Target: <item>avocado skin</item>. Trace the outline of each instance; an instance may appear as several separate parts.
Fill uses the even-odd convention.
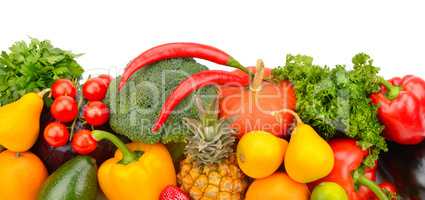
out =
[[[51,175],[49,177],[44,184],[38,196],[38,200],[95,200],[97,193],[97,169],[95,160],[93,158],[86,156],[78,156],[73,159],[67,162],[58,169]]]

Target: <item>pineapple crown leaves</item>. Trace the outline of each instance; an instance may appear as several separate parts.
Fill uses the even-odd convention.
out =
[[[195,104],[198,109],[198,115],[199,119],[193,119],[185,118],[182,120],[191,132],[188,139],[188,142],[185,149],[185,154],[193,159],[198,165],[203,165],[219,163],[230,156],[234,152],[233,148],[236,142],[236,131],[230,126],[237,117],[233,116],[225,119],[219,119],[218,112],[218,98],[215,98],[209,105],[205,105],[199,97],[195,95]]]
[[[210,126],[215,123],[216,123],[219,118],[218,115],[219,106],[218,103],[218,99],[217,97],[213,99],[213,100],[210,104],[205,106],[204,103],[200,97],[196,95],[194,99],[196,108],[197,108],[198,112],[198,117],[201,121],[203,126]]]

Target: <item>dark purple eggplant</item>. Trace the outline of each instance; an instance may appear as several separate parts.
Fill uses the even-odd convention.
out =
[[[64,146],[55,148],[47,144],[44,139],[39,139],[36,144],[32,149],[32,152],[36,154],[43,162],[48,170],[49,174],[53,172],[63,164],[69,160],[77,156],[73,151],[71,147],[70,142]],[[98,166],[103,162],[108,159],[112,157],[116,149],[114,145],[106,141],[100,141],[97,145],[96,150],[88,155],[94,158],[97,162]]]
[[[387,179],[394,183],[398,189],[400,194],[404,199],[417,200],[425,200],[425,142],[420,143],[422,144],[416,145],[400,145],[392,143],[389,143],[389,151],[381,156],[381,160],[379,164],[380,171],[384,179]]]

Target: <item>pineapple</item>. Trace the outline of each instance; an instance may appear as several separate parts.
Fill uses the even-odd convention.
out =
[[[200,97],[195,97],[195,103],[198,109],[199,120],[185,118],[184,122],[191,132],[186,145],[185,150],[186,159],[180,162],[180,170],[177,176],[178,182],[181,188],[189,193],[193,200],[237,200],[242,199],[246,188],[248,184],[245,176],[238,167],[236,157],[234,151],[236,140],[236,131],[229,126],[235,118],[219,119],[218,114],[218,101],[216,98],[211,105],[205,107]]]

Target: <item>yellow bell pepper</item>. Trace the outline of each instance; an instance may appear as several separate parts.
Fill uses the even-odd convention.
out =
[[[167,185],[176,185],[176,175],[172,159],[168,151],[164,145],[160,144],[153,144],[131,143],[126,146],[122,141],[112,134],[104,131],[95,130],[92,133],[93,138],[98,141],[105,139],[109,140],[116,145],[118,149],[114,157],[104,162],[100,167],[98,171],[98,178],[100,187],[108,200],[158,200],[161,192]]]

